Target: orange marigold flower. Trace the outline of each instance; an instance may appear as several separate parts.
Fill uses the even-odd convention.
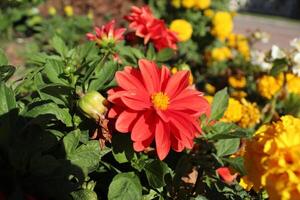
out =
[[[131,132],[131,137],[135,151],[143,151],[155,140],[158,157],[162,160],[167,156],[171,148],[179,153],[185,148],[192,148],[194,139],[201,131],[199,117],[203,114],[209,114],[210,110],[210,106],[203,96],[203,94],[189,86],[189,71],[178,71],[175,75],[171,76],[170,70],[164,66],[160,69],[154,62],[143,59],[139,61],[139,70],[128,66],[122,71],[116,73],[116,80],[119,86],[108,91],[108,100],[114,104],[109,112],[109,118],[116,118],[116,122],[115,126],[117,131],[124,133]]]

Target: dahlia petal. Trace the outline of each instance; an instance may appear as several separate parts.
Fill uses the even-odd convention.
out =
[[[108,113],[108,118],[116,118],[122,111],[124,109],[118,106],[114,106],[111,108],[110,109]]]
[[[167,156],[170,150],[171,145],[170,134],[170,129],[168,125],[169,124],[163,124],[165,123],[161,121],[163,120],[158,120],[157,125],[156,123],[155,133],[156,149],[159,159],[162,160]]]
[[[95,35],[91,33],[87,33],[86,36],[87,39],[91,41],[92,41],[96,40],[96,36]]]
[[[173,98],[184,89],[189,86],[189,72],[186,70],[182,70],[184,71],[180,71],[173,75],[169,80],[166,87],[165,92],[171,99]]]
[[[157,111],[156,109],[156,112],[161,119],[165,122],[168,122],[169,121],[169,117],[167,115],[164,111],[158,109]]]
[[[153,105],[150,102],[148,94],[147,96],[140,95],[139,93],[132,91],[127,91],[121,98],[122,102],[128,107],[134,110],[143,110],[148,109]]]
[[[178,128],[178,130],[181,130],[180,135],[184,134],[186,136],[191,139],[193,139],[195,136],[194,132],[196,132],[193,126],[190,121],[185,118],[179,117],[181,116],[176,115],[176,113],[171,113],[170,111],[169,115],[171,115],[170,117],[170,121],[172,122],[174,126]]]
[[[140,116],[135,123],[135,124],[133,127],[131,135],[131,139],[134,141],[144,141],[148,139],[154,134],[151,130],[151,129],[154,125],[152,117],[152,111],[147,111]]]
[[[168,82],[170,78],[170,71],[167,67],[163,65],[161,70],[160,71],[160,90],[163,91],[164,91]]]
[[[152,136],[146,140],[142,141],[137,141],[133,143],[133,147],[135,151],[139,152],[145,150],[145,148],[149,147],[152,142],[154,138],[154,136]]]
[[[138,117],[138,113],[130,110],[124,110],[118,117],[116,123],[116,130],[120,131],[118,132],[126,133],[130,131],[132,129],[133,123],[136,119]]]
[[[146,59],[143,59],[139,60],[139,67],[141,71],[141,74],[143,78],[145,86],[150,94],[159,91],[159,82],[158,69],[155,63],[147,60]]]
[[[120,87],[126,90],[139,90],[139,92],[143,92],[146,93],[142,83],[138,78],[127,72],[128,71],[131,69],[127,69],[127,71],[118,71],[115,76],[116,78],[116,80],[119,86]]]
[[[184,134],[182,134],[180,129],[172,123],[170,123],[171,127],[171,130],[174,137],[179,142],[183,145],[188,148],[192,148],[193,139],[191,139]]]
[[[184,148],[185,148],[183,144],[173,136],[171,138],[172,145],[172,149],[177,152],[182,152]]]

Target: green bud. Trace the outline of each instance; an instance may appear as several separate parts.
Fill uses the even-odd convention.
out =
[[[107,101],[99,92],[95,91],[93,91],[86,93],[83,97],[82,96],[78,102],[78,106],[80,110],[85,116],[89,118],[94,119],[97,121],[99,120],[100,116],[105,115],[105,114],[107,111],[107,106],[106,108]]]
[[[180,70],[186,70],[191,71],[190,66],[185,63],[184,63],[178,66],[179,71]]]

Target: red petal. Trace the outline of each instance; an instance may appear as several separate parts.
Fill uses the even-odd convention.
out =
[[[144,141],[141,142],[141,141],[134,142],[133,144],[134,150],[138,152],[142,151],[146,148],[149,147],[152,142],[154,138],[154,135],[152,136],[148,139]]]
[[[172,148],[174,150],[177,152],[179,152],[183,151],[184,147],[184,146],[178,139],[173,136],[171,136]]]
[[[116,123],[116,128],[119,132],[126,133],[131,131],[133,126],[133,122],[135,121],[138,116],[138,113],[133,111],[128,110],[124,110],[118,117]]]
[[[131,135],[131,139],[134,141],[144,141],[148,139],[152,136],[154,135],[153,128],[155,124],[152,122],[154,122],[153,118],[152,111],[147,111],[140,116],[133,127]]]
[[[145,86],[150,94],[155,93],[153,92],[158,92],[160,88],[159,87],[159,82],[158,69],[155,63],[144,59],[140,59],[139,62],[139,67],[141,71],[141,74],[143,78]]]
[[[163,124],[165,123],[161,120],[158,120],[158,123],[156,124],[155,133],[156,149],[159,159],[162,160],[167,156],[170,150],[171,145],[170,130],[168,124]]]
[[[163,91],[164,91],[168,82],[170,78],[170,71],[167,67],[163,65],[161,70],[160,73],[160,90]]]
[[[189,73],[187,70],[183,70],[183,71],[178,72],[170,78],[169,82],[167,84],[165,91],[171,99],[173,98],[189,85]]]
[[[237,174],[232,175],[228,167],[220,167],[222,168],[218,168],[216,171],[223,180],[228,184],[234,183],[232,182],[235,180],[237,176]]]

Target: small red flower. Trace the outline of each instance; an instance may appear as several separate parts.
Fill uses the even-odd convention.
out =
[[[154,43],[155,48],[158,50],[165,48],[168,48],[177,49],[177,45],[178,39],[175,32],[173,32],[167,28],[164,21],[159,19],[155,18],[150,9],[148,6],[143,6],[145,7],[140,8],[133,6],[131,9],[131,13],[127,16],[125,16],[125,19],[130,22],[130,23],[129,27],[134,30],[135,30],[135,34],[139,37],[144,38],[144,44],[146,44],[150,41]]]
[[[185,148],[192,148],[194,139],[201,131],[200,124],[198,119],[203,114],[207,114],[211,111],[209,104],[203,96],[203,94],[189,86],[189,71],[181,71],[172,76],[168,68],[164,66],[160,69],[154,62],[143,59],[139,61],[139,69],[129,67],[125,67],[124,71],[120,71],[116,73],[116,80],[119,86],[108,91],[108,100],[114,104],[109,112],[109,118],[116,118],[116,122],[115,126],[117,131],[124,133],[131,132],[131,137],[135,151],[142,151],[149,147],[154,139],[156,143],[156,149],[158,156],[161,160],[165,158],[169,152],[171,148],[180,153]]]
[[[86,35],[87,39],[91,41],[95,41],[101,46],[105,46],[111,43],[112,44],[114,44],[124,39],[123,33],[127,30],[124,28],[115,29],[115,20],[113,20],[108,23],[102,26],[101,28],[97,27],[94,28],[96,33],[95,35],[91,33],[87,33]]]
[[[216,171],[218,174],[222,179],[225,183],[229,184],[229,185],[233,183],[233,182],[236,178],[237,177],[237,173],[236,173],[232,175],[228,167],[221,167],[216,170]]]

